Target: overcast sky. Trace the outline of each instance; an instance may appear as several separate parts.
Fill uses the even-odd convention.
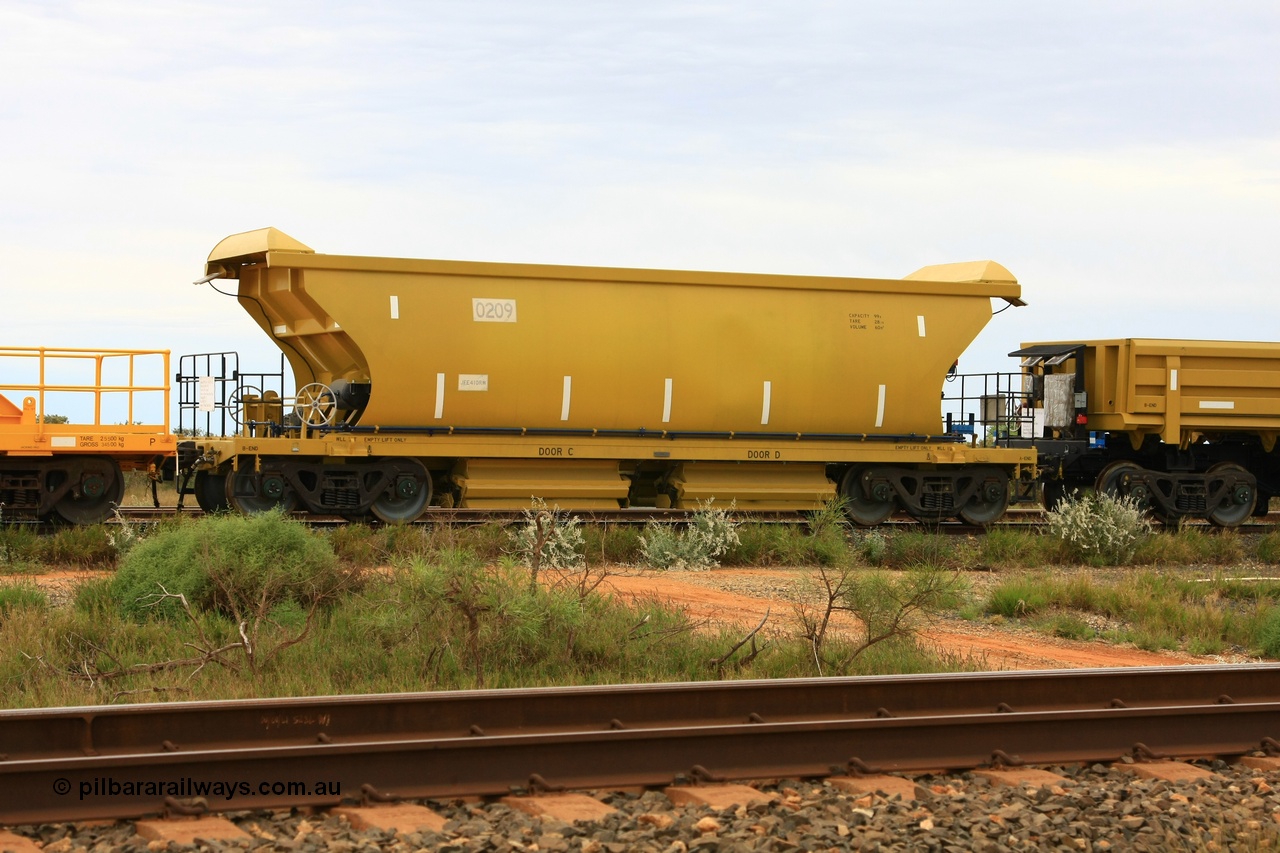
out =
[[[1134,336],[1280,339],[1275,245],[1280,231],[1280,6],[1272,2],[738,2],[503,0],[394,3],[0,0],[0,290],[4,295],[2,345],[156,347],[180,353],[235,348],[250,362],[273,362],[277,351],[233,301],[193,285],[212,246],[228,234],[271,225],[324,253],[896,277],[932,263],[993,258],[1022,281],[1028,306],[999,314],[961,364],[968,371],[1014,369],[1004,355],[1023,340]]]

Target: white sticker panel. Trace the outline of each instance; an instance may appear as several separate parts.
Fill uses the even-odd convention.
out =
[[[213,376],[201,376],[198,380],[198,390],[197,395],[198,411],[204,413],[209,413],[214,411],[216,406],[215,391],[215,380]],[[236,413],[237,418],[240,413]]]
[[[72,448],[76,447],[76,436],[51,436],[51,446],[59,448]]]
[[[477,322],[494,322],[517,323],[517,309],[516,300],[512,299],[478,298],[472,298],[472,310],[473,320]]]
[[[458,391],[487,391],[489,383],[488,374],[460,374],[458,380]]]
[[[922,337],[926,337],[925,318],[922,314],[917,316],[918,328],[918,336]]]
[[[771,403],[771,381],[764,381],[763,386],[763,401],[762,408],[761,425],[768,425],[770,417]]]
[[[1170,369],[1169,390],[1172,391],[1178,391],[1178,369]]]
[[[572,386],[572,376],[563,376],[562,404],[560,421],[569,421]]]
[[[878,428],[883,427],[885,408],[886,386],[882,384],[878,386],[877,410],[875,425]]]
[[[434,416],[437,420],[443,417],[446,378],[446,374],[442,373],[437,373],[436,378],[436,386]]]
[[[1236,407],[1234,401],[1200,401],[1199,406],[1202,409],[1232,410]]]
[[[673,387],[673,382],[672,378],[666,378],[664,386],[664,397],[662,418],[662,422],[666,423],[670,422]]]
[[[390,295],[390,318],[394,320],[399,320],[399,303],[397,295]]]

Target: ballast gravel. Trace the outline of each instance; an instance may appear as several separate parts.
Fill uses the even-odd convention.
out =
[[[1140,779],[1116,766],[1050,768],[1066,779],[1049,787],[1009,787],[992,785],[972,774],[915,777],[923,796],[913,800],[846,793],[820,782],[786,782],[758,786],[777,795],[771,803],[720,811],[703,807],[675,806],[660,792],[596,794],[617,811],[598,821],[572,824],[527,814],[496,802],[428,802],[446,821],[443,831],[405,834],[353,829],[345,819],[320,812],[238,812],[227,816],[251,837],[234,842],[201,841],[183,846],[146,841],[128,821],[108,825],[68,824],[15,827],[49,853],[176,850],[316,851],[442,851],[580,851],[584,853],[879,850],[888,851],[1110,851],[1253,850],[1280,846],[1280,795],[1271,789],[1277,775],[1214,761],[1214,777],[1198,782],[1175,783]]]

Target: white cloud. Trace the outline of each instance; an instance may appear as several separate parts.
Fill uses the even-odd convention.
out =
[[[1274,73],[1280,17],[1270,4],[1082,4],[1052,8],[1018,3],[788,4],[377,3],[361,6],[297,3],[8,2],[0,8],[0,286],[14,343],[252,350],[271,359],[275,350],[232,302],[192,286],[212,245],[229,233],[273,224],[322,252],[880,276],[899,276],[925,264],[990,256],[1021,277],[1030,306],[998,316],[968,361],[999,357],[1022,339],[1135,335],[1275,338],[1276,315],[1269,247],[1280,223],[1280,80]]]

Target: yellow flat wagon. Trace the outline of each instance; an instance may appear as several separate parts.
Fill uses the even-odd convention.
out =
[[[162,350],[109,350],[4,347],[0,349],[0,511],[9,516],[59,517],[74,524],[101,522],[121,500],[124,489],[123,470],[157,470],[176,455],[177,441],[169,427],[169,352]]]

